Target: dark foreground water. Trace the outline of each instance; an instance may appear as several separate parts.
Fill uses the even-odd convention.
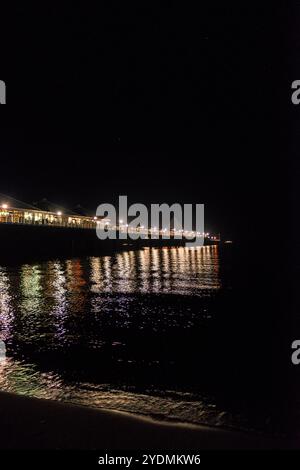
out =
[[[242,354],[233,344],[240,333],[231,309],[232,289],[228,267],[215,246],[198,248],[162,248],[118,253],[108,256],[26,264],[19,266],[0,266],[0,338],[6,342],[7,356],[0,363],[0,389],[23,394],[102,408],[107,408],[180,421],[258,430],[265,432],[282,432],[277,417],[273,414],[272,399],[257,398],[252,376],[242,361],[235,359]]]

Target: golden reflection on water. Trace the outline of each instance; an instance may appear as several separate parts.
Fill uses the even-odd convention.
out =
[[[39,313],[61,319],[71,311],[84,311],[88,298],[103,293],[153,293],[193,295],[201,296],[207,291],[219,289],[221,285],[219,273],[219,258],[217,245],[197,248],[176,248],[148,249],[118,253],[111,256],[95,257],[62,261],[57,260],[33,265],[26,264],[17,269],[10,270],[0,266],[0,330],[2,334],[9,329],[11,323],[17,312],[19,320],[26,321],[26,318]]]
[[[221,287],[219,275],[219,262],[218,249],[215,245],[198,248],[177,248],[149,249],[120,253],[113,257],[109,256],[101,258],[90,258],[90,266],[91,270],[90,279],[92,283],[91,291],[95,293],[106,292],[117,292],[132,293],[136,292],[147,293],[199,294],[204,289],[217,289]]]
[[[198,248],[154,248],[116,253],[110,256],[92,257],[84,259],[58,260],[24,265],[14,268],[0,267],[0,338],[6,342],[10,353],[0,364],[0,389],[17,393],[92,406],[168,417],[184,421],[205,422],[212,424],[219,419],[219,411],[191,395],[186,403],[186,392],[174,391],[157,396],[116,389],[108,384],[81,382],[67,380],[64,371],[48,365],[45,372],[30,355],[33,347],[39,353],[40,343],[52,352],[59,346],[58,357],[69,345],[87,343],[97,348],[101,339],[103,312],[109,312],[104,318],[104,322],[110,319],[113,330],[134,321],[152,326],[147,317],[153,313],[153,324],[157,321],[166,325],[192,324],[199,314],[197,310],[186,317],[177,308],[185,309],[184,302],[181,307],[176,299],[171,303],[167,301],[172,311],[163,311],[160,302],[161,296],[156,294],[193,297],[206,297],[212,295],[221,287],[218,246],[209,246]],[[14,349],[15,345],[21,343],[21,350],[28,345],[30,353],[26,360]],[[139,303],[150,294],[154,294],[149,305]],[[137,304],[135,313],[130,319],[130,310]],[[91,341],[89,334],[95,334]]]
[[[92,257],[84,259],[58,260],[24,265],[14,268],[0,267],[0,338],[9,344],[19,342],[39,351],[39,344],[48,346],[54,350],[58,344],[64,347],[72,343],[74,331],[79,323],[85,329],[86,322],[90,322],[109,307],[111,298],[113,302],[119,294],[129,295],[157,294],[194,296],[205,297],[211,295],[221,287],[219,271],[219,254],[216,245],[198,248],[153,248],[136,251],[121,252],[110,256]],[[35,380],[37,372],[21,364],[10,357],[1,363],[0,372],[0,388],[22,390],[22,386],[34,390],[37,386]],[[112,312],[121,313],[125,316],[118,319],[119,324],[125,321],[132,304],[124,296],[118,306],[113,305]],[[176,322],[176,310],[173,317],[165,316],[166,320]],[[52,378],[51,374],[47,378],[46,382]],[[146,308],[143,314],[148,315]],[[112,322],[116,321],[112,315]]]
[[[39,265],[25,265],[21,267],[20,278],[20,292],[21,290],[20,308],[24,317],[27,315],[31,315],[36,309],[40,309],[43,305],[46,300],[43,296],[44,286],[42,286],[41,271]]]
[[[11,328],[13,320],[14,314],[14,310],[12,302],[12,282],[11,282],[8,274],[7,269],[0,267],[0,316],[1,334],[1,338],[4,342],[11,333]]]
[[[200,341],[198,335],[204,322],[211,317],[214,307],[214,294],[222,287],[221,282],[218,246],[196,248],[165,248],[123,252],[108,256],[66,260],[57,260],[14,267],[0,266],[0,339],[6,343],[6,356],[0,359],[0,389],[21,394],[101,408],[107,408],[190,422],[241,427],[242,413],[233,414],[209,396],[203,398],[186,383],[182,387],[177,381],[176,354],[173,358],[174,347],[181,354],[191,337],[197,346]],[[161,349],[157,349],[159,355],[152,355],[152,348],[156,341],[158,331],[166,333],[166,357],[161,357]],[[164,380],[160,384],[159,377],[171,363],[177,384],[167,389]],[[139,378],[139,367],[149,373],[149,384],[144,378],[135,388],[123,373],[129,371],[134,372],[134,380]],[[126,349],[128,338],[133,331],[133,347]],[[143,340],[145,336],[145,352],[139,366],[137,358],[143,351]],[[105,361],[113,371],[112,380],[107,374]],[[197,365],[191,372],[198,374],[198,359],[191,348]],[[172,344],[169,333],[174,326],[175,333]],[[177,331],[181,335],[184,329],[183,340],[177,340]],[[129,363],[134,363],[134,369],[126,368]],[[191,301],[194,297],[201,298],[195,302]],[[104,343],[104,356],[100,349]],[[186,335],[190,330],[195,336]],[[157,375],[158,381],[150,382]]]

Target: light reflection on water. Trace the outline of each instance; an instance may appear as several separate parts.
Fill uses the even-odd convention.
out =
[[[66,383],[59,374],[52,372],[43,373],[38,370],[35,365],[8,359],[5,363],[0,363],[0,388],[5,391],[42,398],[68,402],[84,406],[123,411],[164,419],[220,426],[224,425],[229,426],[234,422],[233,417],[206,398],[200,399],[198,395],[188,392],[179,392],[175,390],[164,390],[163,395],[160,390],[146,389],[143,394],[115,387],[111,384],[75,383]]]
[[[19,267],[0,267],[0,338],[5,341],[7,348],[7,357],[0,365],[0,388],[7,391],[105,408],[109,408],[194,422],[205,422],[211,424],[231,423],[232,417],[210,399],[195,391],[187,374],[181,383],[176,366],[181,348],[189,349],[192,337],[182,335],[186,331],[200,331],[203,325],[214,318],[213,299],[222,288],[218,248],[211,246],[199,248],[176,248],[148,249],[118,253],[108,256],[63,261],[59,260],[23,265]],[[165,377],[172,368],[173,383],[165,384]]]

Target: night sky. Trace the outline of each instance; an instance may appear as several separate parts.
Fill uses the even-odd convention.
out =
[[[284,71],[286,31],[283,20],[286,13],[283,8],[245,7],[184,8],[170,4],[166,7],[147,6],[131,7],[124,3],[123,7],[40,7],[39,12],[27,5],[7,13],[9,28],[3,33],[6,47],[1,53],[1,78],[7,82],[7,105],[1,116],[1,163],[0,186],[2,192],[30,202],[44,198],[73,208],[78,203],[93,210],[102,202],[114,202],[119,194],[128,194],[130,202],[206,203],[207,230],[221,231],[227,237],[251,239],[266,231],[276,216],[275,202],[284,205],[287,167],[283,165],[287,128],[282,112],[286,84]],[[279,186],[281,190],[279,199],[277,192]]]

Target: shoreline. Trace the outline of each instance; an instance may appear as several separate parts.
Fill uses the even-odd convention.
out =
[[[0,391],[0,419],[1,423],[0,444],[0,449],[40,449],[123,450],[158,449],[162,450],[195,449],[201,450],[210,449],[282,449],[295,448],[291,442],[284,439],[253,435],[238,431],[219,429],[201,425],[183,423],[161,422],[149,417],[144,417],[124,412],[91,408],[19,395]]]

